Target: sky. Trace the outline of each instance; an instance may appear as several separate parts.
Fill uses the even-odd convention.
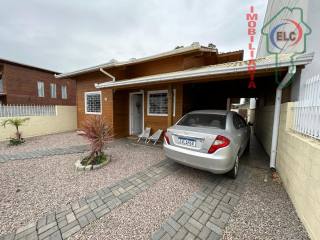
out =
[[[0,27],[0,58],[7,59],[60,72],[67,72],[108,62],[112,59],[123,61],[132,58],[139,58],[171,50],[178,46],[188,46],[197,41],[202,45],[215,44],[220,52],[234,51],[242,48],[245,52],[245,59],[248,59],[248,41],[246,14],[249,10],[250,6],[254,6],[258,16],[258,24],[257,29],[261,29],[267,4],[267,0],[170,0],[30,0],[26,1],[16,0],[1,0]],[[259,39],[259,34],[256,38],[256,44]]]

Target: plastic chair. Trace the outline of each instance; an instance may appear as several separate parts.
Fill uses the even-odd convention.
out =
[[[147,143],[149,143],[151,141],[155,142],[152,144],[155,145],[159,140],[163,131],[164,130],[160,129],[156,131],[153,135],[149,137]]]
[[[138,134],[138,139],[137,143],[138,142],[142,139],[145,139],[145,143],[147,143],[147,141],[150,135],[151,129],[152,128],[148,127],[139,135]]]

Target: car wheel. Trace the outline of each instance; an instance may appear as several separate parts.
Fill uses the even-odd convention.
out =
[[[237,175],[238,175],[239,165],[239,156],[237,155],[234,166],[230,172],[228,172],[228,176],[234,179],[236,179]]]

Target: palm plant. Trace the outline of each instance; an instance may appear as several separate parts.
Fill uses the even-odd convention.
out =
[[[103,152],[103,147],[104,149],[105,144],[111,141],[113,137],[112,132],[112,130],[107,124],[102,117],[98,116],[91,118],[84,123],[82,129],[83,133],[82,135],[88,139],[90,141],[91,145],[91,150],[90,155],[83,160],[83,162],[87,165],[94,164],[98,164],[102,161],[104,161],[106,157]]]
[[[25,122],[29,120],[29,118],[10,118],[12,119],[7,119],[2,122],[1,125],[4,127],[8,126],[6,125],[10,125],[14,127],[15,127],[16,131],[16,140],[20,141],[21,143],[23,139],[22,138],[22,134],[19,130],[19,126],[20,128]]]

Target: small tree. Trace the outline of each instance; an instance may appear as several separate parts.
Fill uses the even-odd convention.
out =
[[[10,142],[11,144],[16,145],[24,142],[22,137],[22,133],[19,131],[19,127],[21,127],[25,122],[29,120],[29,118],[10,118],[12,119],[7,119],[2,122],[1,124],[3,127],[7,127],[5,126],[10,125],[16,128],[16,134],[15,132],[16,138],[11,139]]]
[[[106,144],[111,141],[113,137],[112,133],[112,129],[108,126],[102,117],[98,116],[91,118],[85,122],[82,128],[83,133],[82,135],[88,139],[90,141],[91,145],[91,152],[89,156],[84,159],[83,159],[82,163],[86,164],[84,165],[98,164],[101,162],[106,160],[106,157],[103,152],[103,149]]]

